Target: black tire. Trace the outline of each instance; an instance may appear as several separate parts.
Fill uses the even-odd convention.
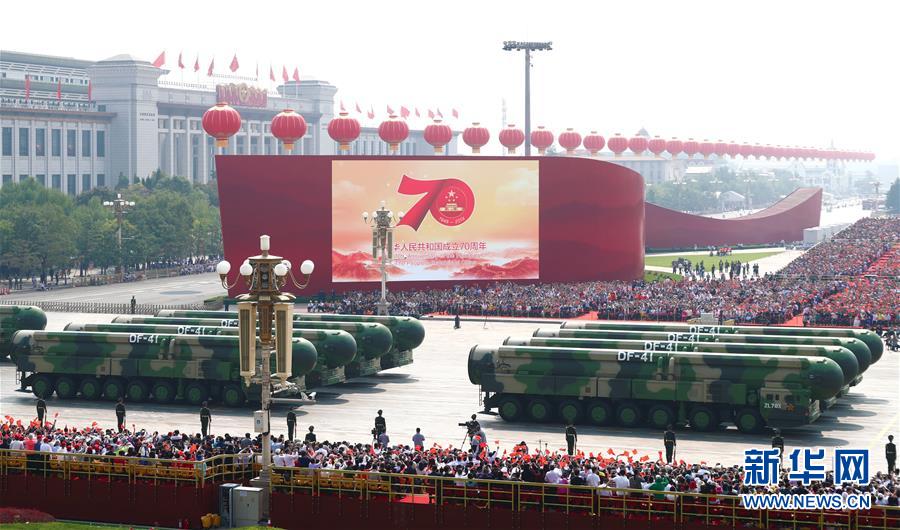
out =
[[[111,401],[117,401],[125,396],[125,383],[121,378],[115,377],[108,377],[103,384],[103,394],[105,399]]]
[[[230,407],[236,407],[243,406],[246,401],[246,396],[240,385],[236,383],[227,383],[222,387],[221,396],[223,404]]]
[[[584,417],[584,407],[582,402],[576,399],[570,398],[565,398],[560,400],[557,406],[557,414],[565,424],[572,424],[581,423]]]
[[[717,412],[711,407],[704,405],[696,405],[691,410],[689,414],[689,420],[691,428],[703,432],[709,432],[717,429],[721,421]]]
[[[67,376],[60,376],[56,383],[56,392],[58,397],[62,399],[71,399],[76,397],[78,393],[78,385],[74,378]]]
[[[507,395],[500,398],[497,408],[500,416],[504,421],[511,422],[521,421],[523,414],[523,408],[521,400],[517,397],[512,395]]]
[[[618,424],[624,427],[635,427],[641,424],[643,420],[643,412],[640,406],[636,402],[626,401],[617,405],[615,415]]]
[[[184,391],[184,398],[186,402],[192,405],[200,405],[209,398],[209,391],[208,387],[204,382],[198,381],[192,381],[185,386]]]
[[[79,392],[83,399],[94,400],[100,399],[102,395],[102,390],[101,381],[95,377],[86,377],[80,381]]]
[[[734,421],[739,430],[743,433],[754,434],[762,432],[766,425],[765,421],[757,409],[749,407],[744,407],[736,411]]]
[[[592,425],[603,426],[608,425],[613,422],[614,412],[612,407],[608,401],[601,399],[593,400],[588,404],[586,412],[586,418]]]
[[[139,379],[129,380],[126,390],[126,396],[128,401],[133,402],[142,402],[148,400],[150,396],[149,385],[143,380]]]
[[[154,401],[160,404],[168,404],[173,402],[176,397],[176,387],[170,382],[165,380],[155,381],[152,387],[152,392]]]
[[[653,404],[648,410],[647,417],[647,423],[652,427],[659,429],[665,429],[671,424],[675,424],[675,413],[672,406],[664,403]]]
[[[540,397],[530,398],[526,407],[529,420],[537,422],[546,422],[551,420],[553,416],[553,409],[550,403],[547,399]]]
[[[54,381],[52,376],[44,374],[37,374],[32,379],[31,386],[33,394],[37,397],[43,399],[49,398],[54,393]]]

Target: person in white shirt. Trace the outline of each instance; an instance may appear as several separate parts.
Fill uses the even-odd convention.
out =
[[[284,467],[285,465],[284,461],[284,457],[282,456],[280,448],[275,450],[275,454],[273,457],[274,465],[277,467]]]
[[[613,487],[617,489],[627,489],[629,486],[629,479],[621,472],[612,479]],[[616,496],[624,496],[627,494],[626,492],[618,491]]]
[[[41,442],[40,446],[39,447],[39,451],[43,452],[47,452],[49,453],[53,451],[52,447],[49,442],[48,438],[44,438]]]
[[[591,468],[585,476],[585,481],[586,485],[590,486],[595,488],[599,486],[600,479],[596,472],[595,468]]]
[[[560,484],[561,475],[554,465],[550,464],[550,469],[545,476],[545,482],[551,484]]]

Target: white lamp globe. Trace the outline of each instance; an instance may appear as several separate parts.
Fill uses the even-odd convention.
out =
[[[292,265],[290,261],[286,259],[282,261],[282,262],[286,267],[289,271],[292,267]]]
[[[368,212],[363,211],[365,212],[362,213],[362,217],[364,221],[367,221],[369,216]]]
[[[230,272],[231,266],[229,262],[225,260],[221,260],[216,266],[216,272],[220,275],[226,275]]]
[[[249,262],[245,262],[240,266],[239,271],[242,276],[249,276],[253,273],[253,269]]]
[[[302,274],[307,275],[311,275],[314,269],[314,265],[313,261],[309,260],[304,260],[301,265],[300,270]]]
[[[279,277],[284,277],[287,273],[288,270],[286,265],[283,263],[279,263],[275,265],[274,270],[275,275]]]

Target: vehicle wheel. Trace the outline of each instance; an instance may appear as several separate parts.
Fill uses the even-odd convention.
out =
[[[227,383],[222,387],[221,396],[222,401],[226,406],[233,407],[238,407],[243,405],[246,401],[246,397],[243,390],[239,384],[233,383]]]
[[[613,415],[612,406],[606,400],[595,400],[588,405],[587,418],[592,424],[600,426],[607,425],[612,421]]]
[[[642,422],[643,417],[641,407],[636,403],[627,401],[618,405],[616,409],[616,418],[619,424],[625,427],[634,427],[638,425]]]
[[[110,401],[116,401],[119,399],[124,397],[125,389],[125,384],[119,377],[110,377],[103,383],[103,393],[105,398]]]
[[[575,399],[567,398],[561,400],[558,405],[557,410],[559,416],[564,422],[573,424],[582,422],[584,414],[584,408],[581,402]]]
[[[136,402],[142,402],[147,400],[149,396],[149,391],[148,384],[142,380],[137,379],[129,381],[126,392],[127,398],[129,401]]]
[[[761,433],[765,425],[765,421],[757,410],[749,407],[744,407],[735,413],[735,423],[739,430],[744,433]]]
[[[152,393],[154,401],[160,404],[168,404],[174,402],[176,395],[176,391],[174,385],[168,381],[158,381],[153,384]]]
[[[505,396],[499,401],[498,408],[499,415],[502,419],[508,422],[515,422],[520,420],[523,414],[521,401],[516,396]]]
[[[31,385],[33,394],[37,397],[43,399],[52,396],[54,389],[54,385],[53,378],[48,375],[40,374],[33,377]]]
[[[552,415],[552,408],[548,400],[544,398],[537,397],[529,400],[527,408],[527,411],[529,419],[536,422],[546,422],[550,420]]]
[[[76,397],[78,388],[74,378],[67,376],[61,376],[56,383],[56,392],[58,397],[62,399],[71,399]]]
[[[689,421],[691,428],[704,432],[715,430],[720,422],[718,415],[715,410],[710,407],[703,405],[697,405],[691,411],[689,417]]]
[[[194,382],[188,383],[185,388],[184,393],[185,400],[192,405],[199,405],[208,399],[209,395],[208,387],[204,382],[195,381]]]
[[[649,408],[647,418],[648,424],[653,427],[660,429],[664,429],[668,427],[668,425],[675,423],[675,414],[673,408],[667,404],[661,403],[653,405]]]
[[[94,377],[87,377],[80,382],[79,391],[83,399],[94,400],[99,399],[102,394],[101,381]]]

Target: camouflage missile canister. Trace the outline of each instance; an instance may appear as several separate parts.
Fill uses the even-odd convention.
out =
[[[668,331],[725,334],[740,334],[802,336],[852,337],[861,340],[869,347],[872,357],[872,363],[876,362],[881,358],[884,346],[881,338],[875,333],[867,329],[845,328],[799,327],[777,326],[726,326],[683,323],[665,323],[633,321],[599,321],[567,321],[562,324],[563,328],[640,330],[649,331]]]
[[[314,313],[294,313],[294,321],[320,321],[331,322],[338,321],[379,323],[389,328],[393,337],[393,349],[386,356],[381,359],[381,369],[388,369],[412,363],[412,351],[421,344],[424,339],[424,328],[419,320],[411,317]],[[237,318],[237,312],[186,310],[159,310],[156,316],[163,317],[214,318]]]
[[[318,356],[315,368],[305,376],[305,386],[312,388],[317,386],[337,384],[346,380],[344,366],[353,361],[356,354],[356,342],[350,334],[341,330],[311,330],[293,329],[293,336],[309,340],[316,349]],[[143,324],[105,323],[89,324],[70,323],[65,327],[65,331],[76,331],[99,332],[183,335],[205,335],[236,336],[240,333],[237,327],[223,327],[184,325],[163,325]]]
[[[857,359],[860,374],[866,371],[871,363],[871,353],[867,345],[858,339],[847,337],[826,337],[775,335],[726,334],[654,331],[636,331],[612,329],[540,328],[533,332],[534,337],[638,340],[688,342],[713,342],[731,344],[766,344],[789,345],[832,346],[845,348],[852,352]],[[861,375],[856,378],[856,382],[861,381]]]
[[[534,421],[548,421],[557,417],[576,422],[584,419],[602,426],[615,419],[621,426],[632,427],[646,422],[658,429],[671,423],[687,421],[697,430],[712,430],[722,422],[733,421],[742,432],[757,432],[765,426],[786,427],[810,423],[820,416],[819,400],[834,397],[841,389],[843,377],[840,367],[831,359],[799,356],[741,355],[721,353],[630,351],[501,346],[496,348],[476,346],[469,353],[468,369],[470,381],[482,388],[486,410],[497,407],[504,420],[515,421],[524,417]]]
[[[532,337],[528,338],[517,338],[509,337],[502,344],[508,346],[531,346],[561,348],[576,348],[655,351],[727,353],[742,355],[777,355],[819,357],[825,357],[835,362],[842,369],[844,386],[848,386],[859,375],[859,366],[856,357],[847,349],[834,346],[809,346],[766,344],[752,344],[704,342],[691,342],[613,339],[563,338]]]
[[[12,336],[19,330],[41,330],[45,329],[47,322],[46,315],[43,310],[35,306],[30,306],[0,305],[0,357],[5,357],[10,353]]]
[[[389,353],[392,347],[392,334],[388,328],[378,323],[352,322],[337,321],[333,322],[307,321],[299,321],[295,320],[293,329],[334,330],[342,330],[350,334],[356,342],[357,348],[357,356],[345,368],[347,377],[354,377],[374,374],[381,370],[381,358]],[[236,318],[155,317],[150,317],[127,315],[121,315],[113,319],[113,323],[192,326],[209,327],[238,327],[238,322]],[[206,312],[222,314],[224,312]]]
[[[31,386],[34,394],[40,397],[50,396],[55,391],[60,398],[72,398],[79,394],[86,399],[106,398],[112,400],[125,397],[132,401],[154,400],[159,403],[170,403],[179,396],[195,405],[211,397],[231,406],[243,404],[246,399],[238,359],[238,338],[230,336],[196,336],[163,334],[19,331],[14,337],[11,357],[22,377],[22,386]],[[303,376],[314,368],[317,355],[314,346],[303,338],[294,338],[292,348],[292,378]],[[251,387],[250,396],[258,396],[258,388]]]

